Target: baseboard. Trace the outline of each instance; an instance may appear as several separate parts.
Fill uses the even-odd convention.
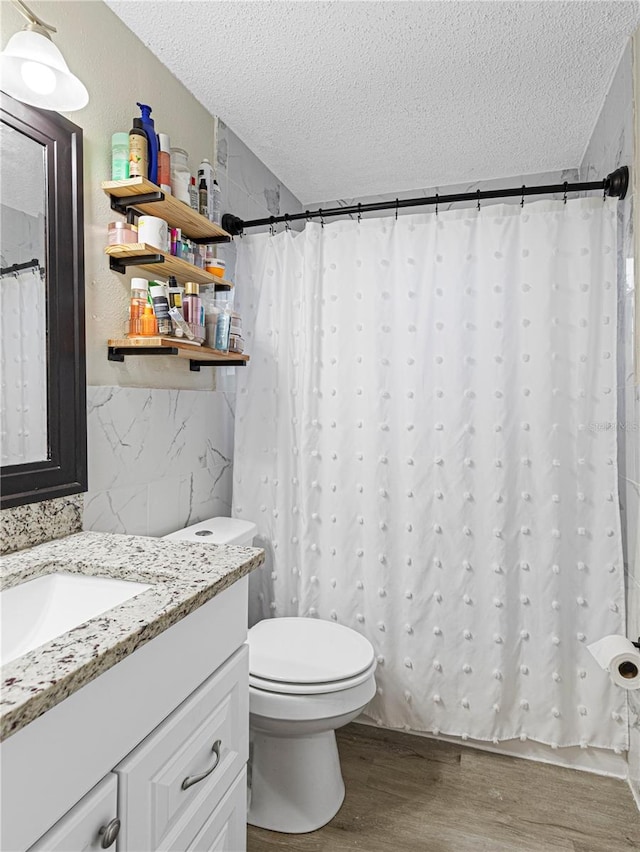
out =
[[[452,743],[464,747],[470,747],[490,752],[564,767],[620,779],[628,780],[637,803],[640,809],[640,787],[634,788],[632,782],[628,778],[628,765],[626,753],[617,754],[611,750],[596,748],[583,749],[579,747],[569,747],[554,749],[544,744],[528,740],[524,742],[513,740],[504,741],[497,745],[478,740],[463,740],[459,737],[442,735],[435,736],[427,732],[415,731],[402,729],[409,734]],[[356,723],[378,728],[382,726],[361,715]]]

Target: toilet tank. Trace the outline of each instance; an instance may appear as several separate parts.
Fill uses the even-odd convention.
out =
[[[209,543],[219,545],[228,545],[251,546],[257,531],[257,527],[254,523],[238,519],[223,517],[216,517],[176,531],[163,537],[164,539],[178,541],[190,541],[200,543]]]

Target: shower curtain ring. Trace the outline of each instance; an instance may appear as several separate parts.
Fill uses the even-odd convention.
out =
[[[567,201],[567,197],[568,183],[566,180],[564,183],[564,193],[563,202],[566,206]]]
[[[358,211],[357,222],[360,223],[361,221],[362,216],[361,209],[361,203],[358,203],[357,208],[358,206]]]
[[[289,215],[287,214],[285,214],[285,231],[289,231],[291,230],[289,220]]]
[[[437,192],[435,198],[436,198],[435,205],[435,215],[438,216],[439,195],[439,194]]]
[[[273,236],[275,235],[275,220],[274,222],[275,217],[271,216],[270,219],[270,235]]]
[[[477,210],[479,211],[481,210],[480,197],[480,189],[478,189],[477,192]]]
[[[397,222],[398,216],[399,199],[397,198],[394,200],[396,201],[395,212],[395,219]]]
[[[525,185],[522,185],[522,193],[520,205],[522,209],[524,207],[525,189]]]
[[[320,220],[321,228],[324,228],[324,220],[322,210],[323,209],[319,208],[318,213]]]

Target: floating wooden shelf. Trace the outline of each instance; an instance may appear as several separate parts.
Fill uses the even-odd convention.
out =
[[[232,282],[213,275],[181,259],[160,250],[151,245],[141,243],[121,244],[107,246],[105,252],[110,258],[110,269],[125,274],[127,266],[136,266],[150,273],[165,277],[174,276],[181,285],[189,281],[205,285],[215,285],[215,290],[230,290],[233,286]]]
[[[244,366],[249,360],[249,355],[232,352],[224,352],[195,344],[185,342],[180,339],[160,336],[152,337],[136,337],[117,339],[109,339],[108,344],[108,360],[122,362],[126,356],[155,355],[170,355],[189,360],[191,371],[199,371],[201,366]]]
[[[101,186],[104,192],[111,197],[113,210],[126,214],[128,208],[165,219],[171,227],[180,228],[187,238],[200,242],[225,242],[231,240],[231,235],[183,202],[168,193],[164,193],[160,187],[140,176],[124,180],[102,182]]]

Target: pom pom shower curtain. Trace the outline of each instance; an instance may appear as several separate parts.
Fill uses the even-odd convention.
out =
[[[585,645],[606,634],[624,632],[624,591],[616,464],[616,203],[599,198],[496,206],[434,214],[307,225],[304,231],[246,237],[240,242],[237,273],[252,362],[239,372],[234,473],[234,515],[257,522],[269,561],[251,582],[251,619],[297,615],[333,620],[366,634],[376,649],[378,693],[367,713],[384,725],[496,741],[518,737],[559,745],[627,748],[626,699],[590,657]]]

